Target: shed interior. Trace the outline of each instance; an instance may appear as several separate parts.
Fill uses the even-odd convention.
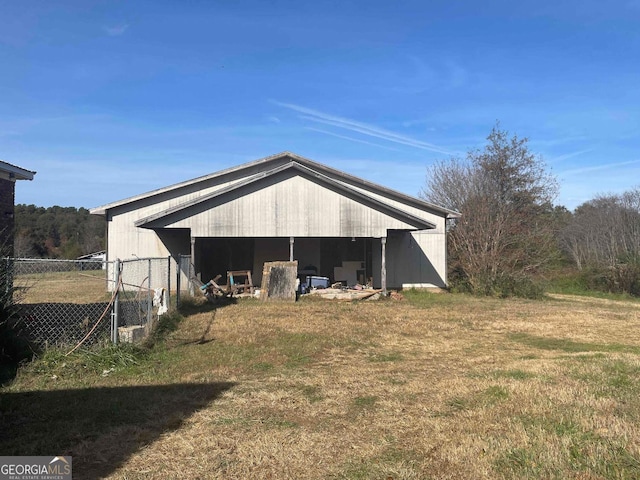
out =
[[[262,270],[264,262],[290,260],[290,237],[270,238],[227,238],[195,238],[194,250],[196,274],[204,281],[214,277],[218,274],[222,275],[222,283],[226,282],[226,271],[251,270],[254,285],[260,285],[262,277]],[[293,259],[298,261],[299,271],[329,278],[331,283],[339,281],[346,285],[365,284],[373,278],[373,238],[295,238],[293,246]]]

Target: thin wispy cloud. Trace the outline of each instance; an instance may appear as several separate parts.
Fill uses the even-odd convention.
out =
[[[548,161],[551,163],[556,163],[561,162],[568,159],[593,151],[593,149],[584,149],[582,150],[565,154],[555,157],[552,158]]]
[[[573,136],[555,137],[548,139],[542,139],[538,138],[530,139],[530,144],[533,148],[538,149],[550,148],[569,143],[585,144],[585,141],[588,140],[588,136],[584,135],[575,135]]]
[[[375,143],[364,140],[358,139],[351,137],[334,133],[329,131],[317,128],[311,127],[305,127],[305,129],[332,136],[343,139],[358,143],[365,144],[389,150],[397,151],[399,150],[392,147],[385,146]]]
[[[276,105],[301,113],[301,118],[314,122],[320,123],[378,138],[391,142],[400,144],[420,149],[448,155],[456,154],[455,153],[433,144],[419,140],[369,124],[342,117],[336,116],[298,105],[276,101],[271,101]]]
[[[632,161],[628,161],[616,163],[591,166],[568,170],[559,173],[560,176],[574,175],[610,169],[625,166],[636,164],[640,164],[640,160],[634,160]]]
[[[127,30],[129,26],[129,24],[117,24],[119,25],[107,26],[103,27],[104,32],[108,35],[111,36],[120,36],[124,34]]]

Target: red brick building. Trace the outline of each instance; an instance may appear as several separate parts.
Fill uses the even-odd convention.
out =
[[[14,220],[15,186],[16,180],[32,180],[36,172],[30,171],[0,160],[0,246],[4,251],[1,253],[12,255],[13,249]]]

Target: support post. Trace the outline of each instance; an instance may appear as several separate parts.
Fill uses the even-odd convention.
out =
[[[151,279],[152,271],[152,260],[150,257],[148,260],[148,278],[147,301],[147,327],[149,330],[152,326],[151,324],[152,318],[153,303],[152,282],[152,277]]]
[[[114,283],[114,300],[112,312],[112,320],[111,329],[112,341],[114,344],[118,344],[119,308],[119,290],[121,270],[121,264],[119,258],[114,261],[113,285]]]
[[[171,293],[171,258],[173,258],[169,255],[167,259],[167,303],[166,307],[170,309],[170,307],[171,299],[170,301]]]
[[[289,241],[289,261],[293,261],[294,259],[294,237],[292,236],[290,236]]]
[[[383,291],[383,295],[386,296],[387,294],[387,289],[386,266],[386,242],[387,238],[382,236],[381,241],[381,246],[382,250],[381,255],[381,286]]]
[[[192,279],[195,275],[195,246],[196,238],[191,236],[191,247],[189,267],[188,282],[188,288],[190,297],[195,295]]]
[[[5,271],[5,275],[3,279],[5,283],[5,294],[8,296],[11,291],[12,285],[12,279],[13,275],[11,262],[11,258],[7,256],[6,260]]]
[[[182,259],[183,257],[180,253],[177,258],[177,270],[176,268],[177,273],[176,282],[176,307],[178,308],[180,307],[181,293],[181,285],[182,263]]]

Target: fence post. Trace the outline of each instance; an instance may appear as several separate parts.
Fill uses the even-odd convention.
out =
[[[180,300],[181,292],[180,294],[181,287],[181,283],[182,261],[182,255],[178,255],[177,259],[177,267],[176,272],[177,270],[176,285],[176,306],[179,310],[180,306]]]
[[[151,277],[152,273],[152,260],[150,257],[148,260],[148,283],[147,306],[147,328],[150,329],[151,325],[152,314],[153,304],[152,285]]]
[[[171,290],[171,256],[169,255],[167,259],[167,295],[166,300],[167,298],[167,304],[166,306],[169,310],[171,301],[170,302]]]
[[[11,277],[10,268],[10,258],[6,256],[5,274],[4,278],[5,286],[5,293],[8,297],[10,290],[10,275]]]
[[[114,303],[113,303],[111,332],[112,336],[112,342],[117,345],[118,343],[118,336],[119,314],[119,296],[120,274],[121,276],[120,268],[121,264],[119,259],[114,260],[114,289],[115,287],[114,296]]]

